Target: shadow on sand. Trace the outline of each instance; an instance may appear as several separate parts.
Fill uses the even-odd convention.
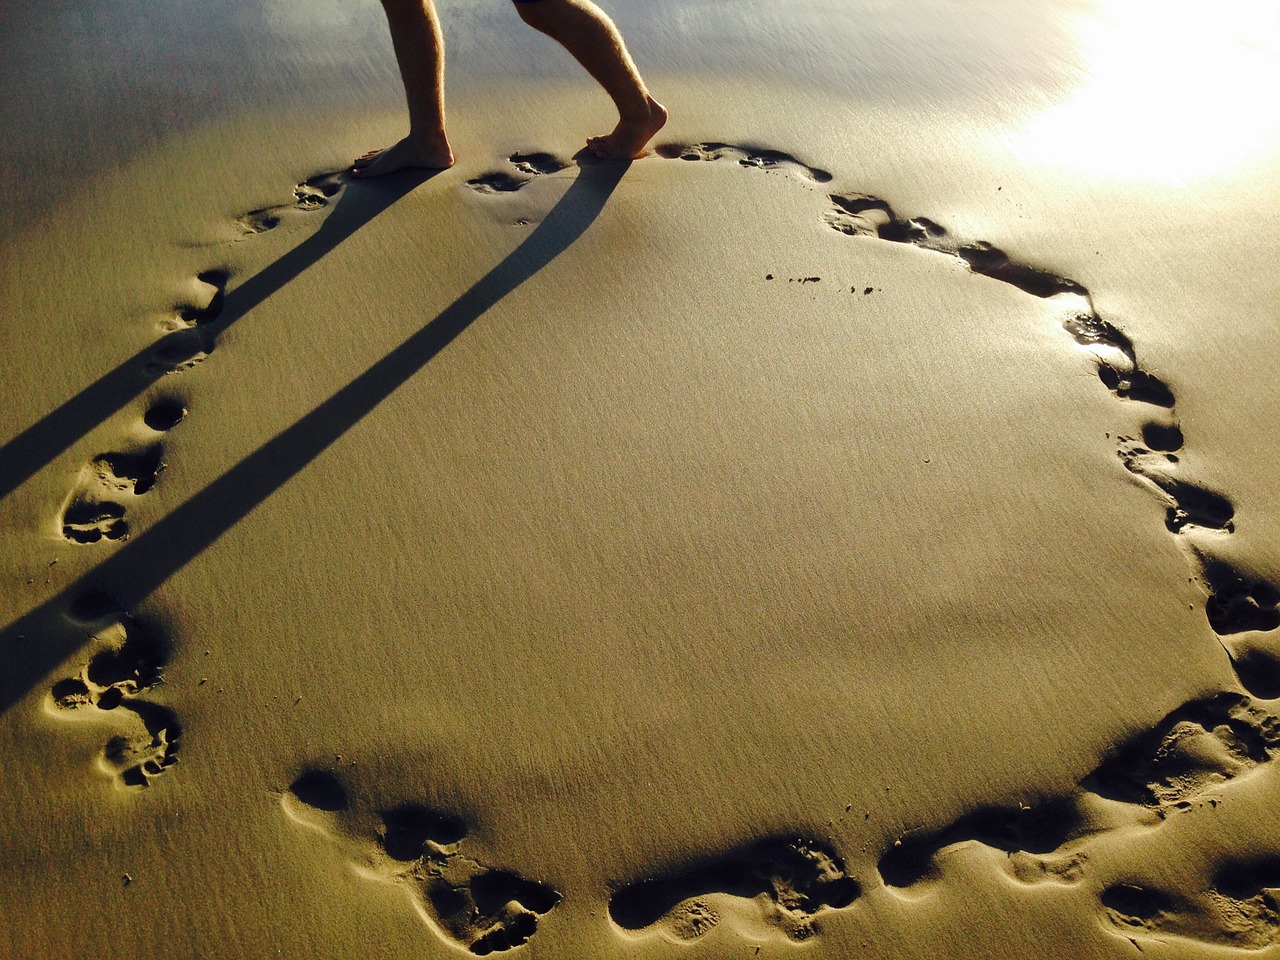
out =
[[[478,318],[571,246],[600,214],[630,164],[614,163],[584,166],[563,197],[515,250],[423,327],[318,406],[66,588],[0,631],[0,661],[7,665],[0,679],[0,711],[6,710],[87,640],[66,614],[77,599],[93,591],[107,594],[129,611],[281,487],[421,369]],[[349,191],[317,233],[229,295],[223,328],[301,272],[421,182],[423,177],[396,178],[396,183],[372,181],[373,195],[357,204],[348,200],[364,192]],[[143,361],[135,356],[18,438],[37,435],[30,448],[37,451],[40,435],[58,436],[51,424],[84,432],[107,415],[98,403],[123,405],[147,385],[138,381]]]

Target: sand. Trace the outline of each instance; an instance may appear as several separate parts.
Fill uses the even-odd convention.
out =
[[[575,151],[610,120],[606,102],[570,61],[498,3],[441,3],[450,45],[451,134],[461,162],[445,174],[350,182],[343,165],[404,128],[395,69],[377,5],[54,6],[4,25],[4,168],[27,173],[0,203],[4,433],[0,455],[3,678],[0,954],[15,957],[448,957],[1093,957],[1278,955],[1280,686],[1280,497],[1275,486],[1274,243],[1280,127],[1239,104],[1275,79],[1280,22],[1260,5],[1201,11],[1067,3],[928,4],[905,12],[865,2],[614,4],[612,11],[672,120],[652,155],[628,165],[592,163]]]

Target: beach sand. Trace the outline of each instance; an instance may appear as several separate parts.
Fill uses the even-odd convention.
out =
[[[1276,79],[1280,20],[1258,3],[1210,13],[1137,4],[928,3],[907,13],[860,0],[765,6],[620,1],[610,8],[671,119],[651,155],[628,165],[593,162],[578,147],[610,123],[608,104],[572,62],[498,3],[445,2],[454,169],[353,183],[344,165],[404,129],[396,71],[378,7],[239,0],[234,6],[63,4],[3,25],[5,199],[0,206],[2,652],[0,954],[11,957],[547,957],[1182,957],[1280,954],[1280,589],[1274,238],[1280,125],[1238,105]]]

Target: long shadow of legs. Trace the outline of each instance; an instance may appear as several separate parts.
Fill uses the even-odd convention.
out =
[[[178,341],[184,332],[178,332],[149,345],[0,447],[0,499],[5,497],[67,448],[146,390],[167,372],[155,360],[168,343]],[[417,174],[407,173],[346,191],[316,233],[229,293],[217,320],[201,330],[211,340],[295,278],[433,174]]]
[[[149,529],[52,598],[8,625],[0,634],[0,662],[7,664],[0,680],[0,711],[6,710],[84,642],[84,634],[75,630],[64,615],[75,599],[92,590],[107,593],[125,609],[130,609],[215,541],[308,464],[421,369],[468,326],[573,244],[599,215],[629,165],[614,163],[583,168],[575,182],[548,215],[515,250],[431,321],[309,413],[240,462]]]

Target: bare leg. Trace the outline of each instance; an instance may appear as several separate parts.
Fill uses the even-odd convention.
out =
[[[454,159],[444,128],[444,42],[433,0],[382,0],[405,90],[410,120],[410,132],[404,139],[387,148],[370,152],[355,161],[351,172],[357,177],[373,177],[408,168],[444,169],[453,165]]]
[[[667,121],[667,110],[650,95],[633,62],[615,25],[591,0],[537,0],[515,5],[525,22],[556,40],[598,81],[615,103],[620,119],[614,130],[605,136],[588,138],[588,146],[599,158],[612,160],[633,159],[643,154],[646,145]]]

